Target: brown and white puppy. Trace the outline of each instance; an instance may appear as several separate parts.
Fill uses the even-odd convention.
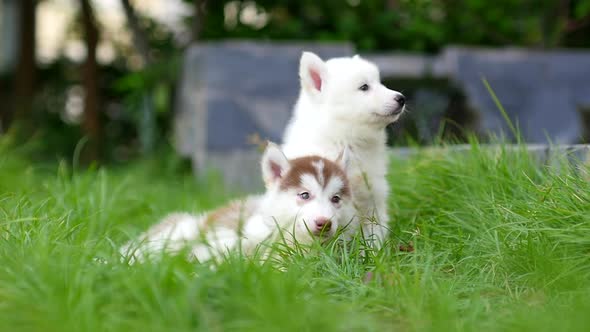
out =
[[[262,174],[266,187],[265,194],[232,202],[221,208],[198,216],[186,213],[177,213],[170,215],[141,235],[138,240],[126,244],[121,250],[122,255],[132,261],[165,251],[171,253],[177,252],[189,245],[192,258],[202,261],[219,256],[238,247],[246,254],[251,253],[261,242],[285,239],[289,243],[308,243],[315,239],[324,241],[333,237],[339,228],[343,228],[350,224],[355,215],[347,173],[348,156],[345,149],[335,161],[316,156],[306,156],[288,160],[277,145],[269,142],[261,161]]]

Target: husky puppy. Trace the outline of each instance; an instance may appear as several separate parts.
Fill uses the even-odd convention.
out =
[[[399,92],[386,88],[380,81],[379,68],[358,56],[332,59],[325,61],[313,53],[305,52],[301,56],[299,73],[301,86],[300,94],[284,136],[282,148],[288,158],[295,158],[307,155],[317,155],[330,159],[334,159],[345,146],[350,148],[350,169],[348,175],[359,222],[366,238],[379,246],[387,235],[389,221],[387,207],[389,188],[386,178],[388,159],[386,149],[386,126],[396,121],[405,110],[405,97]]]
[[[229,250],[239,249],[246,254],[251,253],[263,242],[284,239],[289,242],[308,243],[315,239],[323,241],[333,238],[339,228],[345,228],[355,216],[355,210],[352,204],[351,190],[347,175],[348,154],[346,150],[332,160],[317,156],[304,156],[288,160],[277,144],[268,143],[261,162],[262,174],[267,191],[261,196],[250,196],[245,199],[232,202],[216,210],[199,215],[184,213],[171,214],[142,234],[138,239],[127,244],[119,252],[131,262],[165,251],[173,253],[190,246],[190,257],[201,261],[221,256]]]

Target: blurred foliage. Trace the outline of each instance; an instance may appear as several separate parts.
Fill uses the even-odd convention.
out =
[[[477,115],[469,106],[463,92],[448,79],[426,77],[421,79],[385,78],[382,82],[389,87],[403,87],[403,93],[409,102],[405,113],[398,121],[388,127],[388,145],[400,146],[436,144],[442,142],[454,143],[467,142],[471,133],[477,132]],[[485,141],[486,137],[481,137],[481,141]]]
[[[489,46],[503,46],[508,45],[545,48],[562,47],[590,47],[590,0],[320,0],[184,0],[194,12],[183,23],[184,36],[180,36],[159,22],[138,11],[139,21],[149,47],[149,65],[138,63],[140,57],[133,44],[126,46],[111,40],[116,50],[116,57],[112,62],[100,64],[100,77],[101,115],[104,155],[106,160],[125,160],[135,157],[144,149],[145,141],[153,140],[157,144],[167,144],[180,62],[184,50],[190,42],[236,38],[263,40],[310,40],[322,42],[343,41],[352,43],[360,51],[392,50],[435,53],[450,44]],[[85,134],[79,125],[79,121],[66,114],[72,95],[81,94],[81,66],[64,56],[38,68],[34,109],[30,119],[52,157],[56,154],[70,156]],[[450,114],[462,100],[455,92],[449,92],[447,86],[434,83],[429,91],[444,104],[445,114],[435,114],[431,118],[446,117],[459,120],[466,117],[464,113]],[[420,142],[434,139],[420,133],[436,125],[410,117],[413,122],[400,135],[408,135]],[[9,100],[12,92],[4,87],[12,85],[13,77],[5,75],[0,78],[0,100]],[[69,38],[78,39],[83,38],[79,16],[71,24]],[[407,94],[416,94],[417,98],[432,100],[429,95],[423,96],[407,82]],[[456,137],[461,134],[446,128],[444,134]],[[146,102],[154,111],[146,118]]]
[[[499,0],[495,1],[479,0],[291,0],[223,1],[208,1],[207,12],[202,37],[208,39],[239,38],[270,39],[292,39],[330,41],[351,41],[359,50],[401,50],[435,52],[448,44],[487,45],[493,46],[506,45],[515,45],[539,47],[574,46],[583,47],[590,46],[590,41],[583,32],[589,32],[590,0]],[[253,11],[261,15],[267,15],[268,23],[262,27],[249,23],[245,16],[252,16]]]

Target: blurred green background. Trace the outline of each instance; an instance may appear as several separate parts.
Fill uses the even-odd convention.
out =
[[[560,48],[585,48],[590,46],[590,0],[414,0],[265,0],[251,1],[199,0],[193,1],[171,0],[0,0],[0,132],[13,143],[33,142],[41,147],[39,158],[71,157],[76,150],[84,162],[122,162],[152,153],[169,144],[175,92],[183,52],[190,44],[225,39],[343,41],[353,43],[359,52],[388,51],[405,51],[433,54],[450,44],[489,46],[511,45],[545,49]]]

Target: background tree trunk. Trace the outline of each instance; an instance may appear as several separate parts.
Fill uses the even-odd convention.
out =
[[[130,28],[132,32],[132,36],[135,48],[138,50],[139,54],[142,58],[144,65],[148,65],[150,56],[149,53],[149,44],[146,36],[139,23],[139,20],[135,11],[129,0],[121,0],[122,5]]]
[[[36,0],[19,0],[19,34],[16,69],[14,76],[14,96],[13,109],[11,113],[5,115],[4,124],[5,127],[9,126],[13,120],[21,121],[23,125],[30,125],[30,117],[32,109],[35,85],[36,67],[35,55],[36,55],[35,39],[36,21],[35,15],[36,9]]]
[[[99,38],[99,33],[92,7],[88,0],[80,0],[82,15],[82,21],[84,29],[87,54],[82,70],[83,79],[82,79],[85,92],[84,105],[84,115],[82,127],[87,137],[88,141],[82,153],[82,158],[84,162],[88,162],[98,160],[100,156],[100,147],[101,131],[100,116],[99,73],[96,55],[96,51]]]
[[[204,26],[205,12],[207,4],[207,0],[194,0],[194,20],[192,26],[192,32],[191,41],[196,42],[201,37],[201,33]]]
[[[0,134],[8,128],[8,123],[13,110],[14,94],[14,83],[12,79],[14,75],[17,60],[18,42],[20,36],[19,29],[20,11],[21,3],[16,0],[0,0],[0,39],[2,43],[0,47],[0,105],[4,105],[0,109]]]
[[[146,86],[140,98],[139,106],[138,131],[139,140],[141,145],[141,149],[144,154],[149,154],[154,148],[156,140],[156,123],[155,108],[153,98],[153,92],[150,88]],[[135,10],[129,0],[121,0],[130,30],[132,34],[134,46],[138,52],[142,60],[143,64],[142,68],[148,67],[152,62],[149,44],[145,31],[141,28],[138,17]]]

